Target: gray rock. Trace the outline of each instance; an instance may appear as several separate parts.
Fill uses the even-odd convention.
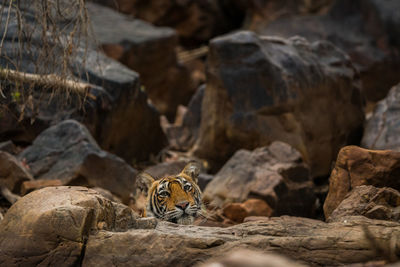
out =
[[[101,187],[108,190],[119,197],[126,203],[129,201],[129,196],[135,189],[135,179],[137,171],[131,167],[122,159],[101,149],[91,135],[85,126],[76,121],[70,120],[66,120],[43,131],[35,140],[32,145],[24,150],[18,157],[27,163],[33,175],[37,179],[48,179],[46,180],[58,179],[62,181],[64,185],[76,185],[96,187]]]
[[[239,148],[251,149],[267,145],[276,140],[286,142],[301,152],[305,160],[310,166],[312,177],[327,175],[339,149],[346,144],[357,140],[364,119],[362,99],[357,84],[357,74],[349,59],[345,54],[330,43],[325,41],[310,43],[301,38],[284,39],[269,37],[262,37],[250,32],[240,32],[213,39],[210,43],[207,72],[208,80],[203,101],[200,132],[193,151],[196,156],[210,160],[216,170],[221,165]]]
[[[10,154],[15,155],[18,153],[18,149],[17,148],[11,140],[7,140],[9,141],[1,142],[0,143],[0,151],[4,151]]]
[[[272,208],[274,216],[287,215],[311,217],[314,213],[315,196],[313,190],[313,183],[310,177],[308,168],[302,161],[300,153],[285,143],[279,142],[274,142],[268,147],[259,148],[253,151],[239,150],[224,166],[215,176],[215,178],[209,183],[204,191],[203,197],[203,201],[215,207],[221,207],[225,204],[235,202],[243,202],[251,197],[262,198]]]
[[[372,114],[367,120],[361,144],[363,147],[371,149],[386,149],[400,151],[400,84],[393,87],[389,92],[386,98],[378,102]]]

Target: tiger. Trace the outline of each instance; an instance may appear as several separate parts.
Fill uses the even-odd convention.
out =
[[[164,177],[159,180],[155,180],[150,174],[143,172],[139,173],[137,177],[137,187],[147,195],[145,209],[143,213],[143,217],[154,217],[162,220],[184,225],[193,224],[196,217],[200,214],[202,206],[202,193],[198,185],[198,178],[200,171],[199,165],[195,162],[189,162],[179,174]]]

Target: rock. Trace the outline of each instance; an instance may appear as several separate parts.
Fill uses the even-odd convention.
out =
[[[229,219],[237,223],[242,223],[244,219],[245,218],[249,215],[242,205],[240,204],[242,203],[228,203],[228,205],[223,208],[223,215]]]
[[[239,202],[243,202],[250,198],[256,197],[265,201],[273,210],[272,214],[275,216],[286,214],[306,217],[313,216],[315,197],[313,191],[313,183],[310,177],[308,168],[302,161],[300,153],[288,145],[278,141],[273,143],[268,147],[257,148],[253,151],[239,150],[224,166],[215,176],[213,180],[208,184],[203,194],[203,202],[208,203],[212,206],[217,207],[222,207],[225,203]]]
[[[63,184],[63,182],[62,181],[58,179],[51,180],[47,180],[37,179],[39,180],[26,181],[22,183],[21,190],[21,195],[25,195],[33,191],[47,187],[56,186],[62,186]]]
[[[95,1],[115,8],[124,13],[130,14],[158,26],[168,26],[176,29],[182,42],[187,45],[193,45],[206,42],[213,37],[240,27],[244,17],[245,11],[239,1],[228,1],[218,0],[204,1],[200,0],[184,1],[152,0],[116,0],[97,0]]]
[[[400,114],[400,84],[396,85],[389,92],[386,98],[378,102],[372,114],[366,123],[363,137],[360,146],[371,149],[387,149],[400,151],[400,122],[399,118]]]
[[[9,209],[0,224],[0,265],[5,266],[12,266],[16,265],[35,266],[41,264],[57,266],[75,266],[81,263],[85,254],[85,246],[88,239],[91,234],[102,229],[110,231],[123,231],[134,226],[137,217],[132,210],[122,204],[114,203],[103,197],[95,191],[82,187],[49,187],[31,193],[22,198]]]
[[[217,266],[222,267],[234,267],[238,266],[257,267],[296,267],[307,266],[295,262],[287,258],[277,254],[271,253],[262,253],[262,251],[255,251],[244,249],[240,249],[221,256],[210,260],[203,264],[199,265],[199,267],[213,267]]]
[[[345,198],[348,193],[357,186],[366,185],[371,185],[377,187],[390,187],[400,191],[400,182],[398,178],[400,171],[400,152],[390,151],[369,150],[354,146],[347,146],[340,150],[335,166],[330,177],[329,191],[324,204],[324,210],[325,218],[328,218],[331,214]]]
[[[194,144],[197,139],[201,121],[201,110],[202,102],[204,94],[205,86],[201,86],[196,92],[193,96],[188,105],[187,110],[183,116],[181,124],[171,126],[167,127],[166,132],[170,147],[175,150],[182,151],[186,151],[190,149]]]
[[[160,163],[156,165],[150,166],[143,171],[149,174],[156,179],[159,179],[169,175],[175,175],[181,172],[186,165],[189,161],[173,161],[169,162],[166,162]]]
[[[260,199],[249,199],[242,203],[243,208],[247,211],[249,217],[250,216],[264,216],[268,217],[272,216],[273,211],[269,205],[264,201]]]
[[[17,148],[11,140],[7,140],[9,141],[1,142],[0,143],[0,151],[4,151],[10,154],[15,155],[18,153],[18,149]]]
[[[325,41],[310,43],[301,38],[282,39],[271,37],[260,37],[253,33],[244,31],[213,39],[210,43],[210,51],[208,57],[208,81],[203,100],[201,125],[198,139],[193,149],[195,155],[215,163],[214,169],[218,168],[239,148],[251,149],[267,145],[276,140],[286,142],[301,152],[305,160],[310,165],[312,177],[322,176],[329,173],[332,162],[343,145],[357,141],[364,118],[362,99],[357,85],[356,72],[347,56],[331,44]],[[329,112],[327,106],[334,112]]]
[[[86,4],[96,37],[106,54],[121,62],[133,70],[137,71],[140,74],[141,80],[152,102],[161,114],[166,114],[168,118],[173,118],[179,104],[187,104],[194,90],[192,86],[188,70],[178,64],[176,56],[176,50],[178,43],[178,36],[174,30],[166,27],[155,27],[148,23],[119,13],[109,8],[92,3]]]
[[[358,186],[353,189],[332,213],[327,220],[328,222],[339,221],[344,217],[356,215],[361,215],[372,219],[387,220],[400,222],[400,212],[399,208],[400,204],[400,193],[396,190],[387,187],[381,188],[377,188],[373,186],[361,185],[363,186]]]
[[[29,181],[33,179],[32,175],[29,172],[21,163],[17,158],[6,152],[0,150],[0,187],[5,186],[10,190],[15,193],[20,193],[21,188],[21,184],[25,181]]]
[[[207,185],[214,179],[214,175],[202,173],[200,173],[198,179],[198,183],[197,183],[199,187],[202,191],[204,191]]]
[[[398,233],[400,229],[400,223],[377,220],[373,220],[363,217],[349,217],[346,222],[326,223],[320,221],[302,218],[285,216],[270,219],[267,221],[250,222],[226,228],[213,227],[183,226],[162,222],[157,223],[156,229],[144,230],[131,230],[121,233],[105,231],[100,231],[89,238],[83,263],[84,266],[130,266],[133,262],[137,266],[192,266],[197,263],[201,263],[210,258],[223,255],[235,249],[245,248],[252,250],[261,249],[265,252],[275,252],[308,265],[336,266],[382,259],[381,255],[375,253],[373,246],[365,236],[363,227],[367,227],[370,233],[384,249],[389,249],[391,239],[397,247],[400,241],[393,238],[394,233]]]
[[[83,101],[82,96],[72,93],[67,96],[63,91],[47,88],[38,88],[28,87],[32,90],[26,92],[14,84],[7,84],[2,91],[6,98],[0,98],[0,104],[3,108],[0,114],[0,141],[11,140],[17,144],[29,145],[43,130],[66,119],[73,118],[85,124],[103,149],[119,155],[129,162],[145,160],[152,154],[158,153],[165,144],[166,140],[159,125],[159,113],[147,103],[147,95],[142,92],[138,74],[119,63],[99,53],[90,45],[81,47],[77,44],[69,59],[67,68],[71,71],[71,79],[78,81],[82,80],[91,84],[87,98]],[[33,7],[27,7],[26,12],[22,12],[23,24],[20,35],[15,10],[11,11],[11,18],[2,50],[4,57],[0,57],[0,67],[9,68],[29,73],[58,74],[59,61],[53,61],[64,57],[60,53],[66,49],[59,44],[51,44],[55,48],[47,52],[45,60],[42,54],[43,41],[38,23],[32,15],[35,11]],[[3,7],[1,19],[6,20],[8,9]],[[19,39],[19,37],[30,35],[30,42],[26,43],[27,39]],[[21,94],[20,99],[15,99],[15,93]],[[29,98],[29,104],[20,100]],[[21,50],[15,49],[17,41]],[[63,17],[57,13],[57,18]]]
[[[122,201],[121,199],[114,195],[109,191],[103,188],[97,187],[90,188],[95,191],[101,195],[109,200],[114,202],[121,203]]]
[[[122,159],[101,149],[91,135],[85,126],[74,120],[66,120],[42,132],[34,141],[32,145],[24,150],[19,156],[20,160],[24,159],[29,166],[32,173],[35,179],[53,180],[58,179],[62,181],[63,185],[77,185],[95,187],[101,187],[108,190],[122,199],[124,203],[128,203],[130,195],[135,189],[135,179],[137,171],[131,167]]]
[[[397,11],[400,9],[400,5],[399,1],[359,0],[353,1],[337,0],[326,15],[286,17],[277,20],[264,26],[260,26],[255,32],[265,35],[271,35],[283,37],[290,37],[296,35],[302,36],[311,41],[322,40],[328,40],[346,52],[351,58],[355,66],[360,73],[363,86],[363,91],[367,99],[371,101],[377,101],[385,97],[390,87],[399,82],[397,70],[400,64],[398,29],[400,25],[400,18]]]

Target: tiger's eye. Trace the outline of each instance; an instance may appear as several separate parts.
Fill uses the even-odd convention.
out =
[[[163,192],[159,192],[159,196],[162,197],[168,197],[169,196],[169,192],[165,191],[161,191]]]
[[[184,187],[185,192],[186,191],[190,191],[192,187],[190,186],[192,185],[186,184]]]

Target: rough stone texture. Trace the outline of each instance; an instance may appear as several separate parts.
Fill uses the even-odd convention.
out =
[[[19,156],[20,159],[26,161],[35,179],[44,179],[49,180],[58,179],[62,181],[64,185],[76,185],[105,188],[123,199],[124,203],[128,203],[130,194],[135,191],[135,179],[137,171],[128,165],[125,161],[118,157],[105,151],[101,150],[85,126],[74,120],[66,120],[42,132],[35,140],[32,145],[24,150]]]
[[[12,155],[6,152],[0,151],[0,187],[6,186],[10,190],[15,193],[20,193],[22,183],[25,181],[29,181],[33,179],[32,175],[29,172],[21,163],[19,160]]]
[[[182,42],[188,45],[198,44],[209,40],[210,38],[240,27],[245,13],[244,5],[239,1],[213,0],[205,1],[201,0],[181,1],[173,0],[93,0],[112,7],[124,13],[127,13],[156,25],[161,26],[167,26],[175,28],[179,35]]]
[[[270,37],[260,37],[250,32],[240,32],[213,39],[210,43],[210,51],[208,57],[208,81],[203,101],[202,116],[199,138],[194,148],[195,155],[221,164],[240,148],[252,149],[270,144],[272,141],[279,140],[290,144],[301,152],[306,162],[310,164],[312,177],[329,174],[331,164],[340,148],[349,142],[358,140],[359,130],[364,119],[362,100],[356,81],[356,73],[348,57],[333,45],[325,41],[310,43],[300,38],[282,39]]]
[[[377,103],[371,117],[367,120],[362,141],[361,142],[361,146],[371,149],[387,149],[400,151],[400,84],[393,87],[389,92],[386,98]]]
[[[22,198],[9,209],[0,224],[0,266],[34,266],[38,265],[59,266],[77,266],[82,262],[84,254],[84,247],[91,233],[103,229],[110,231],[122,231],[135,226],[136,216],[132,210],[121,204],[111,202],[94,191],[83,187],[49,187],[32,193]]]
[[[324,204],[324,210],[325,218],[328,218],[331,214],[345,198],[348,192],[358,186],[365,185],[372,185],[376,187],[390,187],[400,191],[400,180],[398,179],[400,174],[400,152],[390,151],[369,150],[354,146],[348,146],[341,149],[337,158],[336,164],[331,174],[330,179],[329,191]]]
[[[149,155],[158,153],[165,144],[166,140],[159,125],[159,114],[153,107],[148,105],[146,95],[141,89],[138,74],[119,63],[97,52],[89,46],[86,52],[83,47],[76,47],[70,61],[69,67],[77,78],[88,82],[93,86],[89,91],[89,96],[83,104],[82,98],[73,93],[67,98],[65,94],[59,92],[55,94],[52,88],[37,88],[29,97],[29,103],[15,101],[13,97],[15,86],[11,84],[3,83],[2,93],[7,97],[0,98],[0,105],[5,106],[0,114],[0,141],[11,140],[17,144],[29,145],[38,134],[48,127],[68,118],[73,118],[84,123],[98,142],[102,148],[118,155],[129,161],[147,159]],[[59,69],[48,69],[50,66],[42,65],[54,58],[63,58],[60,54],[65,49],[54,44],[48,44],[54,46],[49,55],[37,63],[40,49],[43,45],[37,23],[30,15],[33,10],[29,10],[22,14],[27,16],[27,22],[22,29],[22,36],[31,36],[32,40],[29,44],[25,43],[26,39],[19,40],[17,20],[17,16],[13,10],[10,16],[11,20],[9,24],[0,59],[0,66],[14,69],[16,65],[20,71],[31,73],[57,73]],[[3,7],[2,24],[5,25],[8,9]],[[14,46],[16,42],[20,42],[21,46]],[[16,50],[20,47],[27,49]],[[3,37],[2,28],[0,32]],[[57,62],[57,66],[62,65]],[[25,48],[29,45],[29,49]]]
[[[241,266],[252,267],[296,267],[307,266],[290,260],[289,259],[278,254],[270,253],[264,253],[261,251],[256,251],[245,249],[239,249],[222,256],[210,260],[203,264],[201,264],[197,267],[237,267]]]
[[[254,197],[264,200],[272,208],[274,217],[285,214],[299,216],[312,216],[314,210],[315,196],[313,192],[313,183],[310,177],[308,168],[302,161],[300,153],[288,145],[278,141],[273,143],[268,147],[259,148],[253,151],[239,150],[224,166],[215,176],[213,180],[209,183],[204,191],[203,197],[203,201],[215,207],[222,207],[225,203],[241,202]]]
[[[375,101],[379,100],[385,97],[390,87],[399,82],[397,69],[400,67],[400,55],[399,51],[400,45],[399,38],[400,18],[398,10],[400,9],[400,2],[395,0],[382,1],[376,0],[356,0],[352,1],[342,0],[337,0],[326,15],[286,17],[267,24],[266,26],[259,23],[256,32],[265,35],[271,35],[285,37],[290,37],[295,35],[304,36],[310,41],[321,40],[328,40],[348,53],[357,69],[360,73],[363,84],[363,91],[368,100]]]
[[[213,257],[222,255],[238,248],[257,249],[276,252],[302,262],[312,265],[333,266],[382,259],[381,255],[376,254],[371,243],[365,236],[363,225],[368,227],[369,231],[383,247],[388,248],[392,239],[395,243],[395,247],[400,245],[398,239],[392,238],[400,233],[400,224],[393,222],[369,219],[364,217],[348,217],[345,222],[325,223],[320,221],[302,218],[285,216],[256,222],[246,223],[226,228],[190,226],[179,226],[161,221],[154,230],[132,230],[122,233],[116,233],[105,231],[100,231],[89,238],[83,263],[84,266],[129,266],[133,263],[137,266],[192,266]]]
[[[151,166],[145,169],[144,171],[152,176],[153,178],[158,179],[162,178],[169,175],[175,175],[181,172],[188,162],[189,161],[173,161],[169,162],[166,162],[160,163],[156,165]]]
[[[377,188],[373,186],[367,186],[363,185],[354,188],[331,214],[327,221],[329,222],[336,221],[340,221],[343,217],[357,215],[362,215],[372,219],[388,220],[400,222],[400,194],[398,191],[391,188]]]
[[[177,36],[176,32],[172,29],[164,27],[155,27],[148,23],[119,13],[109,8],[92,3],[86,4],[93,27],[94,32],[98,41],[107,55],[121,62],[139,73],[142,83],[152,102],[161,114],[166,114],[168,118],[173,118],[179,104],[187,104],[194,90],[191,83],[188,70],[178,63],[176,58]]]
[[[167,127],[166,133],[171,149],[182,151],[186,151],[190,149],[194,144],[197,139],[201,121],[201,109],[205,88],[205,86],[201,86],[196,92],[191,99],[189,103],[186,111],[183,116],[181,125],[175,125]]]

